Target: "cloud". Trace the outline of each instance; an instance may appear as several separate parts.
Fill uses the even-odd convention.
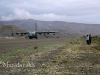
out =
[[[22,9],[16,9],[12,12],[14,13],[7,16],[1,16],[0,20],[1,19],[2,20],[7,20],[20,19],[26,19],[31,18],[32,15],[28,12]]]
[[[65,15],[57,15],[52,13],[46,14],[40,14],[38,15],[29,13],[29,12],[22,9],[16,9],[12,12],[14,13],[7,16],[1,16],[0,20],[5,20],[5,21],[9,20],[20,19],[30,19],[43,20],[48,21],[61,20],[66,20],[66,19]]]
[[[13,9],[13,14],[11,14],[7,16],[2,16],[1,15],[0,20],[6,21],[18,19],[32,19],[46,21],[62,21],[73,22],[86,23],[100,23],[98,19],[100,19],[97,17],[100,17],[100,14],[96,14],[92,15],[94,14],[90,15],[92,14],[88,15],[83,15],[79,16],[81,15],[77,16],[75,16],[71,15],[73,16],[69,15],[70,16],[63,15],[59,15],[52,13],[44,14],[40,14],[36,15],[38,14],[33,14],[23,9],[19,9],[17,7],[14,11]]]

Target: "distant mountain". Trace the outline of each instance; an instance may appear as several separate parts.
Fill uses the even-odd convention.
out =
[[[2,22],[0,22],[0,27],[4,26],[4,23]]]
[[[70,35],[81,35],[92,34],[93,35],[100,34],[100,25],[98,24],[90,24],[76,23],[69,22],[57,21],[41,21],[29,19],[27,20],[18,20],[6,21],[2,21],[2,23],[12,24],[21,28],[22,29],[24,29],[28,31],[34,31],[35,27],[34,29],[35,25],[36,22],[37,24],[38,29],[36,30],[43,31],[51,31],[49,30],[54,31],[61,31],[63,35],[67,35],[65,36]]]

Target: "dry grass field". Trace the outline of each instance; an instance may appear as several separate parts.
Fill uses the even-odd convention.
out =
[[[96,38],[94,38],[92,39],[92,43],[91,45],[87,45],[85,41],[85,38],[72,39],[60,38],[51,39],[45,38],[47,39],[37,39],[39,40],[31,39],[33,40],[25,39],[0,39],[0,75],[100,75],[100,39]]]

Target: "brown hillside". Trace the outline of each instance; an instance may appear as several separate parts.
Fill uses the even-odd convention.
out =
[[[0,29],[0,34],[3,35],[11,35],[12,32],[24,32],[26,30],[23,30],[16,26],[12,25],[4,25],[6,26],[2,26]]]
[[[67,37],[72,36],[79,36],[77,37],[89,34],[96,35],[100,34],[100,24],[90,24],[76,23],[71,22],[57,21],[42,21],[29,19],[27,20],[18,20],[6,21],[2,21],[3,23],[12,24],[19,27],[24,29],[28,31],[34,31],[35,30],[34,26],[35,28],[35,23],[37,23],[37,30],[40,31],[61,31],[61,34],[65,36],[69,36]]]

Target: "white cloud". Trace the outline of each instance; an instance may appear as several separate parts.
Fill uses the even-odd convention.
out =
[[[12,12],[14,13],[7,16],[1,16],[1,20],[7,20],[20,19],[30,19],[43,20],[48,21],[61,20],[66,20],[66,19],[65,15],[57,15],[52,13],[46,14],[41,14],[37,15],[29,13],[29,12],[22,9],[16,9]]]
[[[28,12],[22,9],[16,9],[12,12],[14,13],[7,16],[1,16],[1,20],[7,20],[20,19],[27,19],[31,18],[32,15]]]
[[[32,17],[32,16],[29,12],[22,9],[15,9],[13,13],[14,13],[13,17],[14,15],[14,19],[27,19]]]

